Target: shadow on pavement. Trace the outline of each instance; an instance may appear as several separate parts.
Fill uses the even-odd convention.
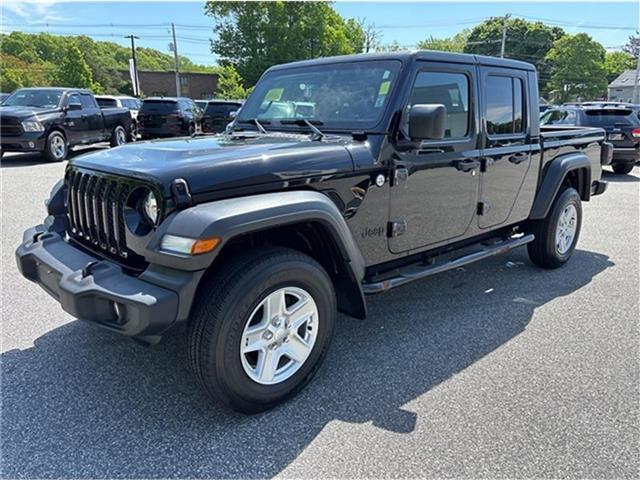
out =
[[[602,179],[612,183],[633,183],[640,182],[640,177],[633,175],[640,173],[640,169],[636,168],[629,174],[622,175],[620,174],[616,174],[610,171],[604,170],[602,172]]]
[[[40,165],[47,165],[52,164],[44,156],[38,153],[13,153],[7,152],[0,160],[0,168],[13,168]],[[76,157],[80,155],[103,149],[108,147],[108,145],[93,145],[88,147],[79,147],[69,152],[68,159]]]
[[[536,308],[581,288],[613,263],[604,255],[578,250],[569,264],[559,270],[545,271],[532,267],[522,249],[434,279],[420,281],[389,293],[369,298],[369,317],[365,322],[341,316],[337,333],[325,364],[316,378],[299,396],[271,412],[255,416],[239,416],[211,404],[197,388],[187,368],[184,334],[174,336],[158,346],[147,348],[83,322],[74,320],[39,337],[32,348],[2,353],[2,477],[72,477],[77,478],[158,477],[272,477],[294,460],[331,421],[372,422],[374,426],[402,434],[413,431],[418,416],[403,406],[473,364],[526,330]]]

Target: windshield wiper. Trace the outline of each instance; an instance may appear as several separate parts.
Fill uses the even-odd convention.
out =
[[[258,130],[261,134],[267,134],[267,131],[263,126],[261,122],[259,122],[257,118],[250,118],[252,119],[237,120],[231,130],[232,131],[234,130],[236,125],[241,124],[250,124],[255,125]],[[263,121],[263,123],[267,125],[271,123],[268,121]]]
[[[281,120],[280,123],[284,125],[292,125],[307,126],[312,132],[312,140],[320,141],[325,138],[326,135],[319,129],[314,125],[322,125],[323,122],[316,120],[311,121],[305,118],[298,118],[300,119],[288,120]]]

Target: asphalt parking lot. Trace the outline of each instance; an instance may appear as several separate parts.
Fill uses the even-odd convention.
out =
[[[604,175],[611,184],[607,193],[585,205],[582,235],[573,260],[561,270],[544,271],[531,266],[523,249],[370,298],[369,319],[363,322],[343,316],[326,362],[316,379],[297,398],[272,412],[250,417],[231,414],[209,403],[193,384],[187,365],[183,335],[150,349],[70,317],[42,290],[19,276],[13,256],[23,230],[43,220],[43,199],[62,174],[65,164],[48,164],[36,157],[7,156],[2,159],[2,296],[1,473],[3,478],[256,477],[561,477],[638,478],[640,471],[640,338],[639,326],[640,168],[627,176]]]

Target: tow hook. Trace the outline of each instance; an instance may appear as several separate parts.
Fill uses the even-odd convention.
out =
[[[84,266],[81,274],[82,278],[85,278],[91,274],[94,267],[100,263],[100,261],[91,261]]]

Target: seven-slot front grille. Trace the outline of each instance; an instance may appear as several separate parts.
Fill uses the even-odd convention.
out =
[[[112,255],[125,259],[132,253],[127,247],[126,240],[124,217],[124,206],[131,187],[122,179],[93,172],[89,173],[72,168],[67,171],[66,177],[68,196],[68,202],[69,234],[74,238],[86,244],[96,247]]]

